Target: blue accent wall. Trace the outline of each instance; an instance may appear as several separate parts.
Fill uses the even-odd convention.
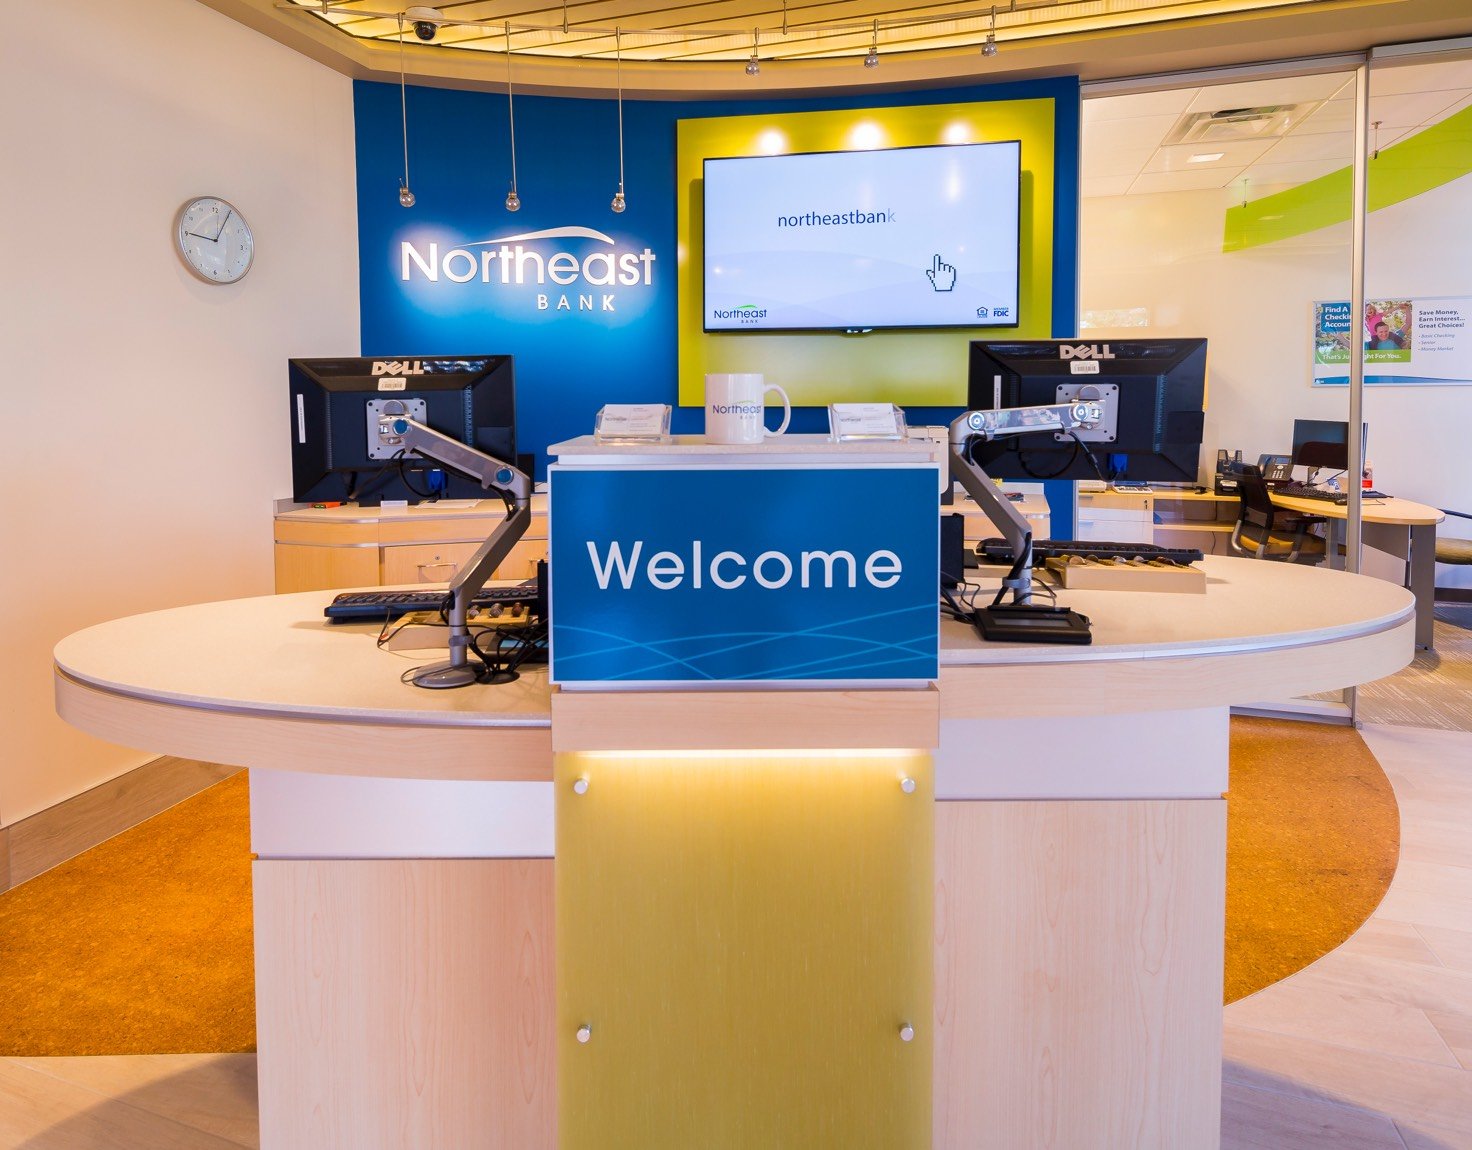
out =
[[[398,86],[378,83],[354,83],[363,356],[510,353],[516,360],[519,448],[538,452],[540,469],[547,444],[590,432],[595,412],[604,402],[676,402],[676,283],[675,124],[681,118],[1049,97],[1056,102],[1054,336],[1072,336],[1077,307],[1079,90],[1077,79],[1067,78],[857,97],[738,101],[624,101],[626,213],[609,210],[619,176],[615,101],[517,95],[515,102],[518,187],[524,207],[514,215],[503,208],[511,174],[506,95],[408,87],[409,175],[417,206],[400,208],[396,194],[404,163]],[[596,229],[614,238],[620,252],[651,252],[649,285],[617,290],[609,312],[598,289],[575,288],[566,311],[555,307],[564,288],[506,288],[494,282],[477,292],[432,292],[400,278],[401,243],[438,237],[441,256],[451,236],[460,245],[571,224]],[[794,410],[792,431],[827,430],[822,408]],[[912,424],[948,423],[958,409],[910,409]],[[699,431],[701,411],[675,408],[674,430]],[[592,310],[577,312],[579,294],[592,294]],[[535,308],[537,292],[551,295],[546,311]],[[579,240],[567,240],[566,249],[577,257]]]

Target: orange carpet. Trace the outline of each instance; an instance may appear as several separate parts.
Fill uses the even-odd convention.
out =
[[[0,896],[0,1055],[19,1056],[252,1051],[255,1042],[247,781],[243,771],[124,834]],[[1347,938],[1379,902],[1393,875],[1399,844],[1398,812],[1388,783],[1357,733],[1346,728],[1250,719],[1232,720],[1226,944],[1226,998],[1232,1001],[1292,973]]]

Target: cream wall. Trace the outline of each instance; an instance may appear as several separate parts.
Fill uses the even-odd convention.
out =
[[[1311,387],[1312,302],[1350,297],[1349,224],[1246,251],[1221,252],[1226,197],[1219,190],[1171,194],[1091,198],[1081,204],[1081,298],[1083,311],[1144,308],[1153,332],[1209,338],[1209,405],[1202,461],[1204,479],[1209,477],[1217,447],[1241,448],[1246,458],[1289,450],[1294,417],[1345,419],[1348,411],[1347,390]],[[1365,412],[1377,488],[1427,504],[1472,511],[1472,387],[1366,387]],[[1373,213],[1369,221],[1366,289],[1368,298],[1472,294],[1472,177],[1464,177],[1414,199]],[[1440,570],[1439,585],[1472,585],[1465,571]],[[1472,524],[1455,520],[1449,525],[1453,534],[1472,535]],[[1094,334],[1126,336],[1129,329],[1099,328]]]
[[[285,365],[288,356],[356,353],[359,343],[351,81],[190,0],[127,4],[69,0],[42,6],[35,35],[10,27],[0,82],[5,177],[0,186],[0,345],[4,347],[5,477],[0,503],[0,587],[8,612],[0,679],[5,736],[0,758],[0,825],[7,825],[138,765],[152,755],[97,743],[65,725],[54,714],[49,653],[59,637],[93,622],[178,604],[271,592],[271,499],[290,493]],[[219,194],[243,210],[258,237],[256,265],[237,286],[206,286],[187,273],[170,246],[172,216],[186,196]]]

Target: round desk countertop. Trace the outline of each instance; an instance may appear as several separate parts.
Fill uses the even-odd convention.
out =
[[[526,669],[516,683],[445,691],[420,690],[400,681],[410,667],[442,657],[436,652],[407,654],[379,649],[377,625],[326,624],[321,613],[332,592],[307,592],[188,606],[115,620],[70,635],[54,649],[58,710],[64,719],[100,738],[161,753],[268,768],[440,778],[527,779],[548,777],[551,751],[550,689],[544,668]],[[1347,686],[1393,673],[1412,658],[1414,600],[1409,592],[1389,582],[1327,570],[1234,558],[1206,558],[1207,594],[1068,590],[1059,597],[1094,622],[1091,647],[983,643],[967,625],[946,620],[941,627],[941,715],[988,717],[1160,710],[1229,705]]]

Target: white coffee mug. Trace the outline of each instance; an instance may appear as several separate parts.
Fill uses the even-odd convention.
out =
[[[779,385],[765,385],[762,374],[739,373],[735,374],[708,374],[705,378],[705,433],[707,442],[726,444],[753,444],[784,433],[790,420],[791,406],[787,394]],[[766,392],[775,391],[781,398],[783,409],[781,425],[774,430],[767,430],[764,423]]]

